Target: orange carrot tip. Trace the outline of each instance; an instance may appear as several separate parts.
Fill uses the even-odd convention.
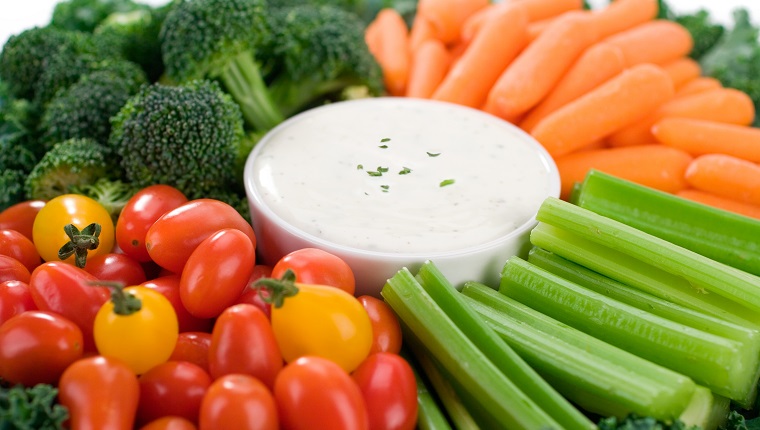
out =
[[[405,21],[399,12],[392,8],[386,8],[381,10],[367,27],[365,31],[365,39],[369,49],[376,59],[382,70],[387,91],[390,95],[397,96],[405,94],[411,60],[411,53],[409,47],[409,30]]]
[[[467,19],[473,14],[480,10],[489,6],[490,0],[419,0],[417,7],[417,14],[422,16],[431,23],[434,33],[438,39],[447,44],[455,41],[460,38],[462,27]]]
[[[687,57],[683,57],[676,59],[662,65],[663,69],[672,78],[676,92],[684,85],[693,80],[700,77],[702,72],[701,67],[697,61]]]
[[[601,38],[605,38],[612,35],[631,28],[654,19],[658,15],[659,8],[657,0],[617,0],[609,3],[606,7],[594,11],[594,23]]]
[[[423,16],[417,13],[412,21],[412,23],[409,32],[409,38],[410,50],[412,53],[415,51],[425,42],[432,39],[436,39],[432,24]]]
[[[760,165],[734,156],[722,154],[707,154],[696,157],[686,170],[685,179],[692,188],[748,204],[760,205]]]
[[[748,126],[721,123],[712,121],[684,118],[665,118],[654,125],[652,129],[654,135],[657,140],[665,145],[683,150],[695,156],[714,153],[729,155],[756,163],[760,162],[760,128]]]
[[[704,76],[700,76],[682,85],[676,92],[676,97],[680,97],[717,89],[722,88],[722,83],[716,78]]]

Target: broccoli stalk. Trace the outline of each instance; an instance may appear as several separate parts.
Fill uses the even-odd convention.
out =
[[[122,210],[129,200],[139,189],[130,183],[119,180],[112,180],[108,178],[102,178],[93,183],[72,187],[72,193],[85,195],[95,200],[108,211],[115,224]]]

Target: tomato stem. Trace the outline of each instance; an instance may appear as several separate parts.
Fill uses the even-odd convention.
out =
[[[65,260],[75,254],[75,265],[80,268],[84,268],[86,264],[86,260],[88,251],[97,249],[100,243],[99,238],[101,231],[101,225],[97,223],[92,223],[80,231],[74,224],[69,224],[64,227],[64,231],[70,240],[61,247],[58,252],[58,256],[61,260]]]
[[[118,315],[127,316],[140,311],[142,307],[142,302],[138,297],[131,293],[124,291],[125,286],[123,283],[112,281],[94,281],[89,284],[97,286],[103,286],[109,288],[111,295],[111,301],[114,306],[113,312]]]
[[[280,279],[272,278],[260,278],[251,286],[257,289],[260,296],[264,302],[268,303],[277,308],[283,305],[285,298],[293,296],[297,294],[299,290],[296,284],[296,277],[295,273],[291,268],[286,270]],[[264,294],[265,290],[268,294]]]

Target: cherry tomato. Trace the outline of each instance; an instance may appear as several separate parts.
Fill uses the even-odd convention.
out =
[[[14,258],[4,255],[0,255],[0,282],[11,280],[15,280],[28,283],[30,279],[30,271],[21,262]]]
[[[114,246],[115,241],[113,221],[108,211],[94,199],[82,195],[72,194],[64,194],[56,197],[47,202],[40,210],[35,219],[33,227],[33,241],[40,256],[46,261],[59,261],[58,254],[59,249],[70,240],[64,230],[65,225],[72,224],[81,230],[94,222],[101,226],[98,248],[87,252],[88,257],[110,253]],[[64,260],[69,263],[74,264],[74,255]]]
[[[209,354],[212,338],[211,333],[201,332],[183,332],[179,334],[174,350],[169,360],[176,361],[187,361],[195,364],[202,368],[209,373]]]
[[[194,423],[182,417],[167,416],[165,417],[159,418],[141,427],[140,430],[198,430]]]
[[[252,376],[239,374],[230,374],[215,380],[209,388],[202,401],[199,422],[199,430],[216,430],[225,429],[248,430],[279,430],[277,410],[273,396],[267,387],[260,381]]]
[[[72,265],[61,262],[46,262],[37,267],[32,273],[29,283],[30,291],[35,304],[39,309],[58,313],[69,319],[79,326],[83,334],[85,351],[95,351],[95,345],[93,337],[93,329],[95,317],[102,305],[107,302],[110,296],[108,289],[101,286],[94,286],[89,283],[98,281],[95,277],[84,270]]]
[[[356,430],[369,429],[369,418],[366,405],[358,386],[346,371],[330,360],[313,356],[304,356],[285,366],[275,380],[274,395],[283,429],[294,430],[308,429],[313,430],[340,430],[347,429]]]
[[[64,372],[59,381],[59,402],[68,409],[70,416],[69,425],[70,429],[90,429],[133,430],[139,395],[139,385],[137,377],[128,366],[118,359],[99,356],[93,356],[80,359],[69,366]]]
[[[188,201],[187,197],[179,190],[169,185],[158,184],[146,187],[140,190],[130,199],[122,210],[117,221],[115,229],[116,242],[122,251],[126,254],[141,262],[146,262],[151,260],[145,245],[145,238],[147,232],[154,222],[164,214],[180,206]]]
[[[164,275],[144,282],[140,285],[157,291],[164,295],[171,303],[176,313],[180,332],[210,332],[213,324],[213,319],[207,318],[199,318],[190,314],[181,301],[180,292],[180,275]]]
[[[64,371],[69,365],[82,357],[83,351],[82,332],[76,324],[58,314],[41,311],[28,311],[11,318],[0,326],[0,378],[10,382],[31,386],[39,383],[56,384]]]
[[[236,302],[238,304],[243,303],[255,305],[264,312],[268,319],[271,318],[271,304],[264,299],[268,293],[264,290],[259,290],[254,288],[246,287]],[[271,276],[271,267],[266,265],[258,264],[255,266],[247,284],[249,286],[254,284],[257,280]]]
[[[125,285],[137,285],[146,281],[146,274],[141,264],[133,258],[125,254],[115,253],[108,253],[88,258],[87,262],[84,269],[100,280],[120,282]]]
[[[408,362],[397,354],[385,352],[379,352],[370,355],[352,374],[352,378],[358,385],[367,406],[371,430],[413,430],[416,426],[418,410],[417,395],[417,387],[414,373]]]
[[[210,374],[216,379],[227,374],[246,374],[256,377],[271,389],[277,374],[283,367],[283,359],[274,336],[271,325],[263,312],[254,305],[244,304],[238,304],[228,308],[220,315],[215,324],[212,334],[212,340],[209,352],[209,366]]]
[[[255,249],[256,241],[252,226],[230,205],[215,199],[196,199],[188,202],[166,213],[153,223],[146,234],[146,247],[152,260],[161,266],[175,273],[181,273],[184,266],[191,254],[200,243],[215,232],[227,228],[233,228],[244,232],[250,239],[251,243]]]
[[[372,327],[373,338],[372,347],[369,353],[384,352],[399,353],[402,343],[402,333],[400,324],[395,313],[387,303],[380,299],[367,295],[363,295],[357,298],[364,308],[369,316]]]
[[[162,417],[171,416],[181,417],[197,423],[201,401],[212,381],[208,373],[200,367],[192,363],[184,361],[169,361],[155,366],[139,377],[140,391],[138,410],[138,423],[147,423]]]
[[[125,363],[138,375],[161,363],[166,362],[174,349],[179,332],[177,318],[171,303],[160,292],[139,286],[133,286],[122,289],[118,288],[112,291],[112,299],[104,304],[98,312],[95,318],[93,333],[98,351],[101,355],[120,359]],[[132,303],[138,303],[140,307],[131,307]]]
[[[33,240],[33,225],[35,217],[46,202],[42,200],[27,200],[11,206],[0,212],[0,229],[11,229],[19,232],[30,240]]]
[[[42,262],[39,254],[33,242],[25,236],[19,232],[14,230],[5,229],[0,231],[0,255],[5,255],[14,258],[20,262],[31,272]]]
[[[33,310],[37,310],[27,283],[14,280],[0,282],[0,325],[12,317],[20,314],[26,311]]]
[[[280,279],[287,269],[291,269],[295,273],[297,282],[307,284],[327,285],[341,289],[352,295],[355,293],[355,278],[352,270],[344,260],[337,256],[321,249],[313,248],[303,248],[285,255],[273,267],[271,276]]]

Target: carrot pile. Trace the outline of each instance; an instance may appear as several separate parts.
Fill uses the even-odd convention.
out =
[[[385,8],[367,28],[366,41],[383,70],[388,95],[447,101],[480,109],[515,124],[537,139],[553,157],[559,169],[562,184],[561,197],[567,199],[575,183],[581,181],[589,170],[596,169],[692,200],[760,219],[760,129],[751,126],[757,112],[748,94],[722,86],[718,80],[702,75],[700,64],[688,57],[694,45],[690,32],[676,22],[658,19],[658,0],[617,0],[600,9],[583,10],[583,0],[504,0],[492,3],[488,0],[419,0],[417,13],[409,27],[396,10]]]

